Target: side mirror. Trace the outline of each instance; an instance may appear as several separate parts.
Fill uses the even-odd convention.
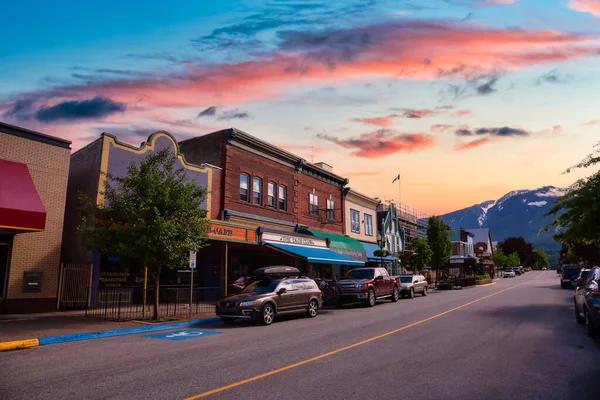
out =
[[[276,293],[279,295],[281,295],[287,292],[287,289],[286,288],[282,288]]]

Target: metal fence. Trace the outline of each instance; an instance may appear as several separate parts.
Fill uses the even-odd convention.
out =
[[[144,304],[144,287],[134,286],[136,287],[117,287],[113,288],[95,287],[91,288],[90,302],[86,310],[86,316],[118,321],[152,319],[154,310],[154,299],[155,291],[153,287],[147,287],[146,292],[146,300]],[[205,317],[214,316],[216,303],[222,297],[222,289],[218,287],[194,287],[192,291],[191,308],[190,307],[190,288],[179,286],[166,286],[159,289],[159,301],[158,314],[159,318],[170,318],[191,316],[198,317]]]

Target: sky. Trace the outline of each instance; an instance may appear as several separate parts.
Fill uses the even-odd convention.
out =
[[[323,161],[333,166],[335,173],[347,177],[352,188],[370,196],[396,201],[427,214],[441,214],[500,197],[511,190],[532,189],[548,185],[566,187],[591,171],[562,172],[589,154],[600,137],[600,0],[309,0],[147,1],[139,3],[110,0],[99,2],[34,0],[3,5],[3,29],[11,34],[10,40],[0,41],[0,120],[73,141],[74,152],[107,131],[129,144],[139,145],[154,131],[165,130],[181,140],[232,126],[314,162]],[[391,183],[399,173],[401,182]]]

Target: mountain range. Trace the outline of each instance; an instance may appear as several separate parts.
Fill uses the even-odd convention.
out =
[[[510,236],[521,236],[536,247],[540,247],[552,252],[560,248],[560,244],[553,240],[553,232],[542,233],[543,228],[552,221],[552,217],[544,216],[551,208],[554,201],[559,197],[565,194],[568,190],[550,186],[546,186],[533,190],[518,190],[509,192],[497,200],[490,200],[459,210],[441,216],[445,223],[449,225],[454,229],[458,229],[462,226],[466,229],[489,228],[492,240],[500,242]]]

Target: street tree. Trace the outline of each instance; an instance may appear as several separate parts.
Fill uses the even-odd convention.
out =
[[[495,265],[499,268],[503,268],[507,263],[507,257],[500,246],[499,245],[493,253],[492,252],[491,258]]]
[[[510,254],[507,259],[507,265],[510,267],[516,267],[521,265],[521,261],[517,252],[514,252]]]
[[[549,262],[548,255],[544,249],[538,248],[536,248],[533,250],[535,262],[533,268],[539,270],[545,267],[549,267],[550,263]]]
[[[505,254],[510,254],[517,251],[519,257],[521,261],[524,265],[531,266],[534,264],[534,260],[533,245],[525,240],[523,237],[509,237],[497,245],[499,249],[500,247]]]
[[[431,259],[432,265],[436,271],[436,281],[439,274],[439,269],[448,262],[452,253],[452,245],[449,234],[451,229],[439,216],[432,216],[428,219],[427,240],[432,252]]]
[[[600,170],[587,177],[577,180],[569,189],[567,193],[556,200],[547,215],[555,218],[546,228],[547,232],[554,227],[555,233],[554,237],[557,241],[571,245],[582,244],[600,246],[600,209]],[[595,152],[589,155],[579,163],[568,169],[563,173],[569,173],[575,169],[595,167],[600,164],[600,141],[595,147]]]
[[[82,218],[79,230],[85,237],[90,248],[105,254],[109,254],[143,262],[149,268],[154,280],[154,304],[153,319],[158,319],[160,274],[164,268],[175,269],[184,267],[187,263],[190,251],[196,251],[205,245],[206,235],[209,228],[206,212],[201,207],[207,196],[207,188],[200,187],[186,176],[186,171],[182,168],[176,168],[177,156],[167,149],[154,153],[150,153],[138,164],[131,162],[125,176],[116,176],[105,174],[104,204],[98,204],[80,192],[80,197],[83,207]]]
[[[409,265],[415,272],[423,270],[427,266],[431,259],[432,255],[432,251],[427,241],[422,238],[418,237],[412,239],[408,245],[406,250],[400,254],[403,265]]]

